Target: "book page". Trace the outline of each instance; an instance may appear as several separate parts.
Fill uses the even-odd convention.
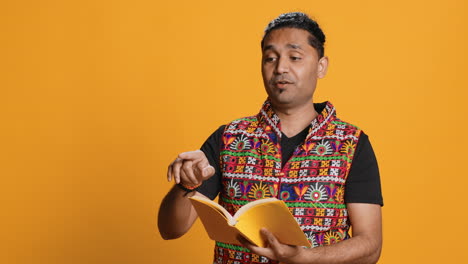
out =
[[[280,201],[276,198],[268,198],[264,199],[261,199],[254,201],[248,203],[243,206],[236,212],[232,218],[233,218],[233,220],[230,224],[234,226],[237,222],[237,218],[245,212],[251,208],[256,206],[260,204],[276,201]]]
[[[221,211],[223,210],[218,210],[219,205],[215,203],[217,206],[203,200],[196,199],[192,199],[192,196],[191,201],[199,216],[207,232],[209,237],[214,240],[226,243],[236,244],[240,244],[236,237],[240,234],[236,228],[229,225],[226,216]]]
[[[260,229],[264,227],[274,234],[281,243],[285,244],[303,246],[310,246],[307,238],[283,201],[277,200],[257,204],[244,212],[237,217],[237,222],[235,226],[241,233],[248,237],[258,246],[265,247],[265,243],[260,233]]]
[[[205,204],[218,211],[219,211],[219,213],[223,214],[225,218],[226,218],[228,223],[235,222],[234,220],[233,222],[233,216],[223,207],[217,203],[203,196],[197,195],[195,195],[190,198],[190,199],[195,200],[201,203]]]

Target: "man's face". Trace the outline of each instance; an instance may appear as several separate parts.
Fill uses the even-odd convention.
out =
[[[319,58],[316,49],[309,44],[308,40],[310,33],[304,30],[295,28],[281,28],[272,31],[265,37],[262,53],[262,74],[265,88],[268,95],[273,106],[279,108],[293,108],[312,102],[312,97],[315,90],[317,79],[325,76],[328,64],[328,57]]]

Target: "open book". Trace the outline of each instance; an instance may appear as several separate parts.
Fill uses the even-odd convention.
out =
[[[243,206],[232,217],[227,210],[212,200],[199,196],[194,196],[190,198],[210,238],[220,242],[235,244],[240,244],[236,237],[241,235],[257,246],[265,247],[266,245],[260,233],[260,229],[264,227],[274,234],[279,241],[284,244],[303,246],[310,246],[309,242],[296,221],[283,201],[273,198],[262,199],[251,202]]]

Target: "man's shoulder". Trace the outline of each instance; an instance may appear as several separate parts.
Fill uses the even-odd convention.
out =
[[[219,126],[217,130],[213,132],[210,138],[219,139],[221,139],[222,135],[228,130],[238,130],[242,128],[244,129],[249,126],[250,127],[257,124],[258,123],[257,118],[256,116],[248,116],[246,117],[238,118],[231,121],[226,124]]]
[[[235,119],[229,122],[228,124],[234,123],[245,122],[252,122],[257,121],[257,115],[251,115],[253,116],[248,116]]]
[[[360,127],[354,124],[343,120],[337,117],[332,120],[331,121],[330,123],[337,126],[345,127],[351,129],[360,130]]]
[[[240,118],[235,119],[226,124],[226,128],[228,129],[237,128],[235,127],[245,128],[245,127],[258,124],[258,119],[256,115],[251,115],[253,116],[248,116]]]
[[[334,118],[334,119],[330,121],[330,124],[327,129],[330,130],[335,130],[337,135],[341,135],[346,136],[352,135],[356,137],[359,137],[362,132],[361,128],[354,124],[340,119],[338,118]]]

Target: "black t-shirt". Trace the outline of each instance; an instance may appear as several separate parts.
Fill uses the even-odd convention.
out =
[[[368,137],[363,131],[358,142],[350,171],[345,184],[345,203],[362,203],[379,204],[383,207],[383,200],[381,192],[381,188],[379,172],[377,161]],[[214,199],[222,189],[220,165],[219,161],[222,138],[225,126],[223,125],[216,130],[205,142],[200,149],[205,153],[210,163],[215,169],[215,175],[204,182],[197,191],[212,199]],[[308,126],[301,132],[293,137],[289,138],[283,133],[281,138],[282,158],[282,166],[289,160],[295,149],[305,141],[309,128]]]

